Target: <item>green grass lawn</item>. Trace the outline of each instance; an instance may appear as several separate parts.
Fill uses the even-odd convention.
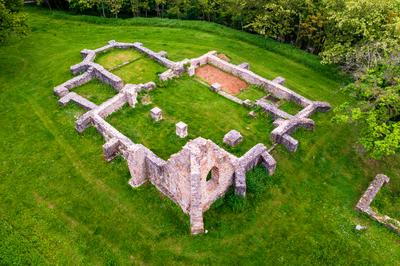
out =
[[[95,79],[84,85],[77,87],[72,90],[73,91],[83,96],[96,104],[100,104],[106,100],[117,94],[117,92],[114,88],[107,84],[101,82],[96,79]]]
[[[318,58],[284,44],[205,22],[150,19],[115,20],[71,15],[30,8],[27,13],[32,32],[23,39],[11,41],[0,49],[0,146],[0,264],[48,264],[97,265],[101,264],[198,265],[266,264],[345,265],[397,265],[400,260],[399,236],[354,210],[354,206],[375,175],[382,172],[391,177],[391,184],[381,192],[374,205],[396,218],[400,205],[398,198],[400,160],[398,156],[379,161],[368,159],[356,141],[357,131],[353,127],[331,124],[332,113],[313,115],[317,129],[313,132],[299,131],[292,135],[300,141],[299,150],[292,155],[279,145],[273,154],[278,163],[275,175],[268,177],[261,167],[248,174],[248,194],[245,200],[238,199],[231,193],[219,200],[205,214],[205,224],[208,234],[194,237],[189,234],[189,219],[179,208],[149,184],[133,190],[127,183],[130,177],[125,161],[119,158],[110,163],[104,161],[102,151],[104,140],[92,127],[79,136],[74,128],[75,119],[84,112],[75,105],[60,108],[52,88],[72,77],[68,67],[81,61],[79,52],[84,48],[95,49],[112,40],[127,42],[139,41],[155,51],[165,50],[174,61],[201,55],[210,50],[215,50],[228,54],[234,62],[249,62],[253,71],[269,79],[283,75],[289,88],[313,100],[328,101],[335,107],[347,99],[338,90],[347,80],[332,67],[321,65]],[[226,130],[236,127],[246,133],[244,147],[258,141],[268,142],[270,123],[265,117],[252,121],[246,117],[247,110],[221,99],[190,79],[185,78],[158,88],[151,94],[153,105],[122,109],[108,119],[129,136],[147,142],[164,157],[184,143],[169,134],[176,120],[189,121],[190,138],[203,134],[218,141]],[[166,120],[158,125],[149,123],[148,109],[156,104],[165,110]],[[146,69],[152,81],[160,69]],[[366,225],[368,229],[362,232],[354,230],[356,224]],[[97,95],[97,87],[85,91]],[[245,132],[246,124],[255,132]],[[165,127],[158,135],[154,129]],[[209,111],[210,117],[199,117]]]
[[[292,115],[296,115],[297,113],[303,109],[303,107],[293,102],[285,101],[281,101],[279,105],[279,109],[280,109]]]
[[[108,70],[115,68],[122,64],[127,62],[131,62],[143,57],[143,55],[133,49],[119,49],[115,48],[101,53],[96,55],[95,62],[102,65],[102,66]]]
[[[113,49],[106,52],[102,53],[97,57],[95,61],[103,66],[114,74],[122,78],[125,83],[130,83],[134,84],[145,83],[158,80],[158,75],[167,69],[145,55],[140,53],[133,49],[121,50],[123,49]],[[120,65],[126,62],[130,62],[131,63],[122,66]]]
[[[246,89],[242,91],[237,95],[235,96],[238,97],[240,99],[244,100],[248,99],[254,101],[255,101],[265,96],[267,96],[266,95],[265,91],[262,88],[252,85]]]

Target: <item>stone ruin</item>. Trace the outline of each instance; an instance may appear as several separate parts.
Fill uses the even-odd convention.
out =
[[[290,135],[298,128],[302,127],[310,130],[314,129],[314,122],[309,117],[316,112],[326,112],[330,110],[331,106],[325,102],[312,101],[283,86],[285,79],[282,77],[278,77],[271,81],[264,78],[249,70],[249,64],[245,64],[235,65],[221,59],[217,55],[217,51],[211,51],[197,58],[189,60],[190,64],[188,74],[195,73],[196,68],[204,65],[209,64],[235,76],[240,78],[249,84],[257,86],[265,90],[266,93],[278,99],[282,99],[296,104],[304,108],[295,115],[291,115],[280,109],[276,104],[268,102],[264,97],[258,100],[254,103],[249,100],[242,100],[232,95],[227,93],[220,89],[220,85],[217,83],[211,85],[211,90],[228,99],[234,102],[242,105],[248,108],[259,107],[275,119],[274,124],[277,127],[272,131],[271,136],[272,141],[283,145],[291,152],[297,151],[298,141]]]
[[[242,142],[243,138],[239,131],[233,130],[231,130],[224,136],[223,141],[226,144],[232,147],[234,147],[238,145]]]
[[[162,120],[163,116],[162,118],[162,110],[160,108],[156,107],[154,107],[154,108],[150,110],[150,113],[153,120],[157,122]]]
[[[165,51],[155,52],[145,47],[140,42],[130,43],[123,43],[110,40],[106,46],[93,50],[85,49],[81,51],[83,61],[69,68],[75,77],[54,88],[54,93],[60,97],[59,104],[65,105],[72,101],[88,111],[76,120],[76,130],[81,133],[90,126],[94,126],[105,139],[103,150],[105,160],[110,161],[117,156],[121,156],[126,160],[131,177],[129,184],[133,187],[138,187],[146,182],[150,182],[160,191],[181,207],[182,211],[190,216],[190,225],[192,234],[204,233],[203,213],[209,209],[212,203],[225,194],[232,185],[236,194],[243,197],[246,195],[246,173],[261,163],[270,175],[274,173],[276,166],[276,162],[265,145],[260,143],[253,147],[240,157],[236,157],[210,140],[199,137],[189,141],[178,153],[171,155],[168,160],[163,160],[142,144],[137,144],[120,132],[105,120],[107,116],[118,110],[126,104],[135,109],[137,102],[138,93],[145,90],[149,91],[155,89],[156,84],[152,82],[141,84],[124,84],[121,78],[113,74],[100,65],[94,62],[97,54],[114,48],[125,49],[134,49],[148,56],[168,69],[159,75],[161,81],[178,77],[186,72],[189,76],[193,76],[197,67],[206,64],[213,65],[252,84],[262,87],[268,93],[278,98],[295,102],[305,108],[294,116],[288,114],[262,99],[254,103],[248,100],[243,101],[219,89],[218,84],[211,85],[214,91],[224,97],[248,108],[260,107],[275,118],[274,124],[276,128],[271,132],[271,137],[274,142],[284,144],[290,151],[295,151],[299,142],[289,135],[300,126],[311,130],[314,126],[314,122],[307,117],[318,111],[328,111],[331,107],[326,103],[311,101],[282,86],[282,79],[274,82],[265,79],[250,71],[248,62],[237,66],[220,59],[214,51],[208,53],[198,58],[190,59],[185,59],[179,62],[169,60]],[[94,79],[97,79],[112,86],[118,93],[98,106],[87,99],[71,90]],[[227,143],[236,145],[243,139],[238,131],[229,134]],[[187,136],[187,125],[181,122],[176,124],[176,134],[182,138]],[[159,121],[162,117],[162,110],[154,107],[150,113],[154,120]],[[207,180],[210,172],[211,179]]]
[[[176,135],[180,137],[181,138],[183,138],[187,137],[188,133],[188,128],[187,124],[181,121],[177,123],[176,124]]]
[[[358,202],[356,206],[356,209],[361,212],[366,214],[374,220],[392,230],[398,234],[400,234],[400,221],[394,219],[386,215],[382,215],[372,209],[370,205],[373,201],[380,190],[384,185],[389,183],[390,179],[386,175],[378,174],[371,183]]]

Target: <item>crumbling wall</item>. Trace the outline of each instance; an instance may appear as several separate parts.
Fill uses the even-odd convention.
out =
[[[392,230],[398,234],[400,234],[400,221],[394,219],[386,215],[382,215],[374,211],[370,206],[377,194],[384,185],[388,184],[390,180],[387,176],[382,174],[378,174],[371,183],[358,202],[356,206],[356,209],[361,212],[366,214],[374,220],[382,224],[388,228]]]

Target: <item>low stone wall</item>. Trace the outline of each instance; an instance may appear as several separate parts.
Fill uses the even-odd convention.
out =
[[[61,97],[64,96],[69,93],[70,90],[74,88],[85,84],[89,82],[94,78],[93,69],[91,68],[92,69],[88,69],[88,71],[80,75],[73,78],[54,88],[54,92],[57,96]]]
[[[273,119],[279,118],[288,119],[292,119],[293,117],[293,116],[281,110],[275,106],[266,102],[261,99],[260,99],[256,101],[256,105],[262,108],[266,113],[270,114],[275,118]]]
[[[327,112],[331,110],[331,107],[329,103],[323,102],[314,101],[309,105],[303,109],[298,113],[294,116],[301,118],[307,118],[317,112]]]
[[[97,108],[97,105],[83,97],[79,95],[74,92],[71,92],[69,93],[61,98],[60,97],[59,103],[63,106],[67,105],[71,100],[87,110],[91,110]]]
[[[92,66],[94,70],[94,74],[96,78],[105,83],[110,85],[115,89],[118,91],[123,88],[124,84],[121,78],[108,71],[103,67],[100,65],[95,63],[91,63],[91,67]]]
[[[386,175],[378,174],[371,183],[358,202],[356,206],[356,209],[361,212],[366,214],[374,220],[382,224],[388,228],[392,230],[398,234],[400,234],[400,221],[394,219],[386,215],[382,215],[372,210],[370,206],[377,194],[384,185],[389,183],[390,179]]]
[[[367,212],[370,210],[370,206],[372,202],[375,198],[377,194],[380,190],[385,184],[389,183],[390,179],[386,175],[380,174],[378,174],[371,183],[358,202],[356,206],[357,209],[363,212]]]
[[[163,57],[163,54],[157,53],[143,46],[143,44],[139,42],[135,42],[134,44],[133,42],[133,47],[140,52],[145,54],[147,55],[161,64],[170,69],[174,69],[176,66],[177,65],[176,62],[172,61],[165,57],[165,54]]]
[[[251,71],[232,64],[221,59],[214,55],[208,55],[208,63],[220,69],[240,78],[244,80],[248,83],[254,85],[259,86],[265,89],[276,97],[290,101],[292,101],[304,107],[312,103],[311,101],[296,93],[281,85],[268,80],[263,78]]]
[[[314,128],[315,124],[313,120],[306,118],[294,118],[290,120],[285,120],[281,122],[279,126],[274,129],[271,133],[271,138],[274,142],[281,143],[284,135],[289,135],[297,129],[297,128],[302,127],[306,129],[311,130]]]
[[[243,100],[240,99],[222,90],[217,91],[218,94],[228,99],[229,100],[241,105],[243,105]]]

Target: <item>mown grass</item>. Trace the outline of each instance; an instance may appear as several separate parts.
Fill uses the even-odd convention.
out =
[[[142,54],[132,49],[112,49],[105,52],[98,54],[95,59],[95,62],[102,65],[102,66],[108,70],[110,70],[119,66],[124,63],[134,61],[142,57]]]
[[[198,22],[150,19],[116,20],[76,16],[32,8],[27,10],[32,31],[25,39],[10,42],[0,49],[0,117],[1,121],[0,144],[0,264],[66,264],[81,265],[104,264],[211,264],[218,265],[243,264],[394,265],[400,261],[399,236],[354,211],[354,206],[376,173],[382,172],[391,177],[393,184],[399,183],[399,157],[392,157],[378,162],[367,158],[356,142],[356,129],[330,123],[332,113],[313,115],[317,126],[315,132],[299,131],[293,135],[301,141],[298,151],[292,155],[279,145],[273,153],[278,162],[276,174],[269,178],[260,166],[248,175],[249,194],[245,200],[238,199],[231,193],[216,203],[205,215],[205,224],[209,234],[195,237],[189,235],[189,219],[179,208],[150,185],[132,189],[127,183],[130,177],[125,163],[120,157],[110,163],[103,161],[102,146],[105,140],[91,127],[80,136],[74,129],[74,120],[83,111],[74,105],[61,108],[52,92],[53,87],[70,78],[69,66],[81,61],[79,51],[85,48],[94,49],[113,39],[120,41],[140,41],[151,49],[168,51],[170,58],[177,60],[200,55],[210,50],[224,51],[236,62],[249,62],[255,72],[268,78],[285,77],[287,86],[310,99],[328,101],[335,107],[347,99],[338,89],[346,80],[331,67],[321,66],[317,58],[285,45],[213,24]],[[166,113],[180,119],[184,114],[175,114],[169,103],[172,97],[162,98],[164,88],[154,91],[153,100],[166,108]],[[354,228],[356,224],[368,225],[368,230],[359,233]],[[120,111],[134,115],[143,107],[139,106],[137,110],[130,109]],[[393,209],[399,209],[398,201],[394,201]],[[132,132],[137,121],[132,119]]]
[[[281,101],[281,105],[280,103],[279,108],[280,109],[290,114],[295,115],[300,111],[302,110],[302,106],[295,104],[297,103],[286,101]]]
[[[246,89],[242,91],[237,95],[235,96],[238,97],[240,99],[244,100],[248,99],[254,101],[255,101],[267,95],[263,89],[253,85],[254,86],[250,86]]]
[[[114,88],[109,85],[108,85],[97,80],[93,80],[88,83],[78,87],[74,88],[73,91],[83,96],[96,104],[101,104],[101,103],[115,95],[117,92]]]
[[[119,49],[113,49],[99,55],[96,59],[96,62],[102,65],[109,70],[114,74],[122,78],[125,83],[133,83],[131,84],[145,83],[150,81],[154,81],[158,79],[158,75],[166,70],[166,68],[152,60],[147,56],[136,51],[132,49],[123,50]],[[124,65],[121,64],[128,62],[128,64]]]

